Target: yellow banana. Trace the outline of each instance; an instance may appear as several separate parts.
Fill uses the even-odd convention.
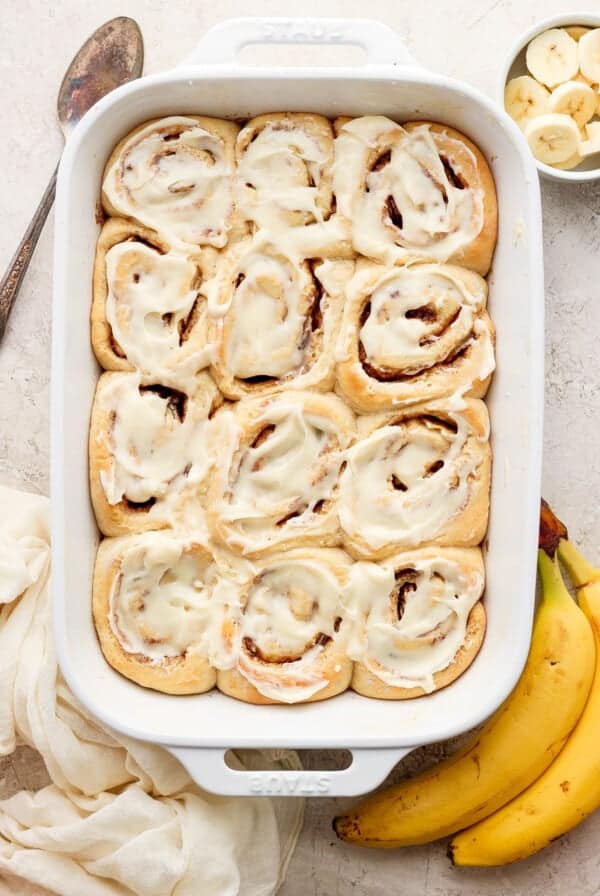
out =
[[[510,801],[541,774],[558,754],[581,714],[590,689],[595,663],[595,647],[589,624],[564,587],[557,565],[540,550],[539,565],[542,581],[542,601],[535,620],[531,649],[523,675],[511,695],[464,749],[432,769],[371,796],[333,822],[339,838],[359,845],[386,848],[425,843],[448,835],[475,823]]]
[[[534,854],[577,825],[600,805],[600,663],[597,663],[590,695],[580,719],[557,758],[535,782],[515,799],[490,817],[456,836],[450,844],[449,853],[454,863],[460,865],[489,866],[510,863]],[[577,588],[579,604],[590,622],[594,633],[597,655],[600,656],[600,571],[585,561],[570,542],[562,539],[557,552]]]

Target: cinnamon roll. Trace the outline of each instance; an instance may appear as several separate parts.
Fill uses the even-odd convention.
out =
[[[208,441],[209,417],[220,402],[219,393],[210,377],[203,373],[196,378],[195,389],[188,394],[159,384],[142,384],[139,373],[107,372],[100,377],[92,411],[89,442],[91,497],[98,525],[103,534],[115,536],[180,525],[193,532],[205,529],[204,493],[210,464]]]
[[[256,704],[305,702],[326,699],[347,689],[352,672],[352,663],[346,654],[346,630],[340,598],[347,582],[350,560],[340,549],[320,549],[297,549],[272,555],[259,564],[247,580],[236,585],[224,583],[229,591],[222,600],[224,608],[223,639],[226,648],[219,662],[217,685],[222,692],[238,699]]]
[[[122,219],[109,219],[103,228],[98,241],[94,270],[91,320],[93,348],[100,364],[107,370],[140,370],[144,378],[173,386],[192,387],[195,373],[211,364],[212,352],[208,339],[206,299],[203,293],[203,282],[214,274],[214,261],[209,250],[196,250],[194,254],[173,250],[161,236],[152,230]]]
[[[497,205],[493,179],[486,161],[479,149],[465,136],[448,126],[427,122],[409,122],[402,126],[383,116],[366,116],[359,119],[338,119],[334,172],[334,185],[339,212],[352,223],[352,239],[355,249],[362,254],[387,264],[401,264],[417,259],[455,263],[485,275],[490,267],[497,234]]]
[[[199,116],[174,116],[147,122],[136,128],[116,146],[105,168],[102,192],[103,205],[109,215],[129,218],[157,231],[172,243],[178,243],[224,247],[235,215],[233,190],[235,158],[235,144],[238,128],[233,122]]]
[[[215,686],[216,674],[209,661],[211,645],[221,626],[210,598],[215,564],[205,545],[165,532],[147,532],[137,535],[106,539],[99,545],[93,579],[93,616],[102,651],[109,664],[120,673],[140,685],[170,694],[189,694],[205,692]]]
[[[334,395],[289,391],[283,394],[239,402],[233,411],[223,408],[215,417],[213,435],[215,444],[216,467],[211,478],[208,499],[208,523],[212,535],[235,551],[250,556],[258,556],[269,550],[308,545],[331,545],[339,542],[337,507],[340,473],[344,465],[344,451],[355,434],[353,413]]]
[[[384,557],[398,550],[427,543],[465,547],[479,545],[485,534],[488,518],[491,460],[488,413],[485,404],[477,399],[455,400],[415,406],[385,415],[374,415],[360,419],[359,439],[345,454],[346,465],[340,480],[339,514],[346,548],[355,557],[369,559]]]
[[[363,264],[349,285],[337,350],[337,381],[343,396],[357,411],[368,413],[439,398],[459,391],[472,397],[482,397],[487,390],[494,368],[493,326],[486,312],[487,284],[478,274],[456,266],[436,264],[424,264],[389,268],[367,262]]]
[[[222,392],[231,399],[270,393],[286,387],[331,390],[334,380],[334,344],[340,321],[344,286],[355,266],[349,261],[328,261],[313,263],[293,257],[280,245],[261,235],[233,245],[223,254],[214,283],[215,292],[209,304],[213,314],[209,338],[215,345],[214,377]]]
[[[381,699],[408,699],[438,690],[452,682],[470,665],[480,649],[485,632],[486,614],[480,599],[484,588],[484,567],[480,549],[425,547],[397,554],[378,564],[356,563],[351,572],[352,583],[347,596],[348,619],[352,629],[348,653],[355,662],[351,686],[358,694]]]
[[[351,253],[350,232],[348,224],[336,217],[332,178],[334,151],[334,137],[331,121],[319,115],[297,112],[263,114],[247,122],[237,137],[236,154],[238,173],[238,203],[241,217],[251,222],[255,228],[266,230],[271,237],[275,235],[293,245],[306,257],[344,255]]]

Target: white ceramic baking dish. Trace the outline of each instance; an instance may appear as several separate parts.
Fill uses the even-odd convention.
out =
[[[234,794],[357,794],[375,787],[399,759],[413,748],[461,733],[488,717],[513,688],[527,657],[533,610],[541,461],[543,376],[543,281],[540,201],[536,167],[517,127],[499,107],[468,86],[422,70],[411,58],[401,41],[386,26],[367,20],[297,19],[239,19],[214,27],[180,68],[126,85],[100,101],[78,126],[62,158],[57,190],[52,385],[52,486],[53,588],[58,656],[65,678],[80,701],[106,724],[131,736],[163,744],[182,761],[199,784],[213,792]],[[239,119],[274,110],[308,110],[331,116],[382,113],[398,120],[431,119],[451,124],[471,136],[489,158],[497,185],[500,214],[499,238],[490,283],[490,310],[496,325],[498,370],[488,400],[493,426],[494,471],[487,555],[487,634],[480,655],[464,675],[446,689],[415,701],[389,702],[367,699],[350,692],[320,704],[254,707],[215,693],[189,697],[173,697],[142,689],[114,672],[102,658],[91,617],[91,578],[98,535],[88,495],[87,433],[93,394],[99,371],[88,340],[92,266],[98,230],[95,215],[103,166],[114,144],[138,123],[157,116],[192,112]],[[240,48],[251,43],[355,44],[367,51],[366,65],[352,68],[247,68],[235,61]],[[234,747],[347,748],[354,754],[351,766],[342,771],[246,773],[228,768],[223,753]]]

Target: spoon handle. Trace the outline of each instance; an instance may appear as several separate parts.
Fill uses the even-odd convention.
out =
[[[26,231],[0,283],[0,340],[2,340],[12,306],[15,300],[27,270],[44,224],[54,201],[58,166],[57,166]]]

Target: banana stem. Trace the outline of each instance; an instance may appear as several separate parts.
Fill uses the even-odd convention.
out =
[[[559,544],[558,549],[558,553],[560,560],[566,568],[575,586],[578,588],[600,581],[600,570],[588,562],[579,552],[572,542],[562,539]]]

